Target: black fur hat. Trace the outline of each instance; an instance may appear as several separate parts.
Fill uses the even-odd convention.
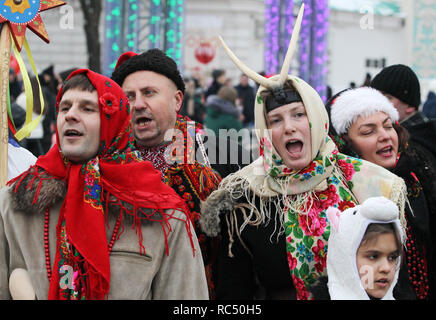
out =
[[[178,69],[176,62],[159,49],[151,49],[139,55],[134,55],[121,63],[115,69],[111,78],[122,87],[122,85],[126,77],[132,73],[139,71],[152,71],[164,75],[175,83],[176,87],[184,93],[185,88],[185,84]],[[119,58],[122,59],[123,55]]]

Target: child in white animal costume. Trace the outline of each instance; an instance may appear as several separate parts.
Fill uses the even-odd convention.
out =
[[[328,242],[327,266],[329,295],[332,300],[363,300],[374,299],[393,300],[393,290],[397,282],[400,266],[400,253],[405,239],[403,229],[400,222],[398,207],[391,201],[383,197],[369,198],[360,205],[341,212],[337,209],[332,207],[328,209],[327,216],[332,229]],[[373,232],[374,227],[382,230]]]

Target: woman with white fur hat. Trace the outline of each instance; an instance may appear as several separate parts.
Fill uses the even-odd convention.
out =
[[[280,74],[267,79],[249,69],[222,43],[230,57],[245,74],[260,85],[256,96],[255,111],[255,128],[261,148],[261,156],[251,164],[224,179],[217,190],[211,194],[203,205],[200,223],[204,232],[211,236],[221,234],[222,239],[217,268],[216,289],[217,299],[313,299],[307,288],[319,277],[326,274],[326,257],[330,227],[326,214],[327,207],[333,206],[343,210],[348,207],[353,207],[371,196],[384,196],[395,202],[403,213],[406,194],[404,181],[380,166],[339,154],[334,142],[328,137],[329,120],[322,100],[317,92],[302,79],[288,74],[291,60],[296,44],[303,13],[302,8],[297,19],[286,57]]]
[[[406,129],[398,123],[399,115],[397,110],[387,98],[377,90],[367,87],[357,89],[347,90],[338,94],[329,101],[327,108],[330,112],[331,125],[330,134],[337,143],[341,152],[361,158],[379,165],[389,170],[404,179],[407,187],[409,204],[406,208],[406,219],[408,223],[407,234],[406,261],[405,265],[406,275],[400,279],[408,278],[418,300],[431,298],[435,275],[433,264],[435,260],[434,255],[435,233],[436,197],[436,171],[433,165],[434,161],[432,154],[411,140]],[[406,281],[401,280],[400,285],[407,286]]]

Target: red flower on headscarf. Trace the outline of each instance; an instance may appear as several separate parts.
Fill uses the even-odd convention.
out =
[[[317,163],[315,162],[311,162],[311,164],[309,166],[299,172],[301,173],[299,174],[310,173],[315,170],[315,169],[317,165]]]
[[[100,96],[99,101],[102,106],[102,109],[104,113],[108,115],[112,115],[113,114],[119,110],[119,102],[113,93],[107,92]]]
[[[264,154],[264,147],[265,147],[269,150],[273,149],[272,148],[272,146],[270,142],[266,137],[262,137],[260,140],[259,147],[260,156],[263,156]]]

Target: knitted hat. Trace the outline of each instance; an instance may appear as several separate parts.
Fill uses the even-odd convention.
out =
[[[420,84],[416,74],[410,67],[401,64],[397,64],[385,68],[375,76],[371,83],[371,87],[391,95],[405,103],[417,109],[421,103],[420,88]]]
[[[121,86],[128,75],[138,71],[152,71],[163,75],[172,80],[178,89],[184,93],[185,88],[185,84],[181,76],[175,61],[169,57],[162,51],[158,49],[151,49],[139,55],[130,52],[122,55],[120,57],[116,67],[112,75],[112,79]]]
[[[224,87],[221,87],[217,94],[221,99],[234,103],[238,96],[237,92],[234,88],[226,86],[222,86]]]
[[[366,117],[380,111],[386,113],[390,118],[394,122],[398,121],[399,117],[398,111],[396,109],[388,99],[378,90],[368,87],[359,88],[345,91],[335,99],[331,106],[331,124],[339,136],[347,132],[349,128],[359,116]]]

